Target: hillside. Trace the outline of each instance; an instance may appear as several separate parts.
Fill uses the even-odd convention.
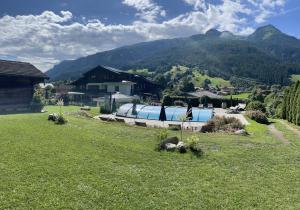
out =
[[[267,84],[287,84],[291,74],[300,73],[300,40],[285,34],[281,32],[273,26],[266,26],[257,29],[254,33],[247,37],[243,37],[234,35],[229,32],[220,32],[216,30],[210,30],[205,34],[200,34],[185,38],[170,39],[148,42],[122,47],[117,49],[99,53],[71,61],[64,61],[48,71],[47,73],[52,80],[69,79],[76,79],[84,72],[100,64],[120,68],[125,70],[134,69],[148,69],[154,72],[165,72],[169,70],[175,65],[182,65],[190,67],[197,67],[203,69],[208,70],[211,75],[218,76],[228,80],[233,76],[247,78],[251,78]]]

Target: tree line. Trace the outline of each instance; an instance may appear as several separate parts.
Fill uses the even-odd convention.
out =
[[[282,107],[282,118],[288,120],[288,121],[297,125],[300,125],[300,82],[298,81],[285,90],[283,102]]]

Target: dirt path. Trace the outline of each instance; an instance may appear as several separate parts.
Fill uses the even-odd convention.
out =
[[[287,122],[280,120],[280,122],[284,125],[298,137],[300,141],[300,131],[297,129],[288,124]]]
[[[274,125],[275,124],[272,124],[268,125],[269,132],[278,139],[284,144],[286,145],[290,143],[284,136],[282,132],[277,129]]]

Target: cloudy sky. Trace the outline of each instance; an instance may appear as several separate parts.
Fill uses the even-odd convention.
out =
[[[31,62],[39,68],[44,71],[63,60],[76,58],[126,45],[144,41],[166,38],[181,37],[199,33],[203,33],[212,28],[230,31],[236,34],[245,35],[252,33],[257,27],[271,23],[284,32],[300,38],[300,0],[294,0],[50,0],[1,0],[0,15],[0,59],[17,60]]]

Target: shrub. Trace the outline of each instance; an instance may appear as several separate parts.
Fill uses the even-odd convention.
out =
[[[181,125],[172,125],[168,127],[168,129],[173,131],[177,131],[181,130]]]
[[[61,114],[59,114],[56,119],[55,122],[55,124],[62,125],[67,123],[68,122],[66,118]]]
[[[215,132],[215,124],[213,120],[209,120],[206,124],[201,127],[201,132],[204,133]]]
[[[177,106],[179,106],[184,107],[185,105],[185,103],[184,102],[180,100],[176,100],[175,102],[174,100],[174,105]]]
[[[268,119],[264,113],[260,111],[248,111],[246,114],[249,118],[259,123],[264,124],[268,124],[268,122],[269,124]]]
[[[164,149],[163,146],[164,148],[164,140],[167,139],[168,135],[168,131],[165,129],[161,130],[160,129],[157,133],[156,131],[155,138],[156,139],[158,143],[157,142],[156,150],[160,151]]]
[[[205,124],[201,129],[201,132],[205,133],[210,132],[215,132],[222,131],[233,132],[244,128],[244,126],[240,121],[239,119],[232,117],[216,116]]]
[[[36,112],[40,112],[43,108],[45,104],[45,100],[42,90],[39,88],[35,88],[32,100],[30,106],[31,111]]]
[[[48,104],[51,105],[56,105],[58,101],[56,98],[52,98],[48,100]]]
[[[200,146],[199,142],[199,138],[196,136],[192,136],[188,138],[187,141],[188,146],[192,153],[197,157],[199,157],[203,156],[204,153]]]
[[[170,97],[172,96],[166,95],[163,97],[163,103],[167,106],[171,106],[173,102],[172,98]]]
[[[246,109],[249,111],[258,111],[265,112],[266,110],[266,109],[263,103],[259,101],[250,101],[252,102],[248,103]]]
[[[107,107],[106,109],[106,106],[102,105],[101,107],[100,105],[100,113],[103,114],[111,114],[111,109],[110,111]]]

